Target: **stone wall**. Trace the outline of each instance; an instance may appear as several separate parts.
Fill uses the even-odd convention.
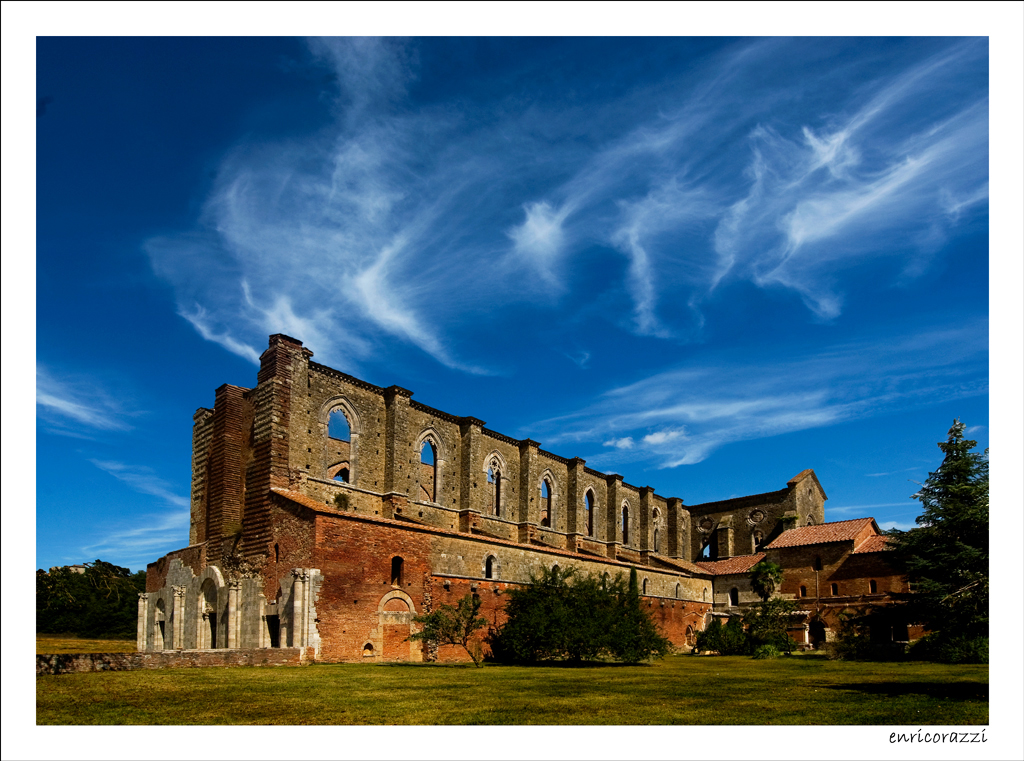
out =
[[[237,666],[297,666],[311,662],[313,653],[309,648],[281,648],[275,649],[195,650],[126,653],[54,654],[37,654],[36,659],[36,675],[171,668],[191,668]]]

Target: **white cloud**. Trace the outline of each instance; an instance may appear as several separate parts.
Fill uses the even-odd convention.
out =
[[[127,465],[119,462],[90,459],[92,464],[127,484],[136,491],[160,498],[172,505],[185,508],[189,507],[189,499],[173,492],[167,482],[155,476],[150,468]]]
[[[531,425],[550,445],[561,442],[602,442],[604,446],[626,451],[631,460],[648,460],[663,468],[700,462],[712,452],[728,443],[772,436],[934,403],[987,393],[986,324],[978,323],[898,336],[887,336],[884,343],[868,339],[782,360],[775,356],[734,358],[729,353],[695,368],[681,367],[656,374],[626,386],[611,389],[578,412]],[[608,457],[600,452],[585,458],[597,464]]]
[[[38,413],[52,432],[79,437],[84,436],[82,426],[101,431],[127,430],[132,427],[124,418],[130,415],[94,381],[71,378],[62,372],[63,380],[58,380],[50,369],[38,364],[36,374],[36,401]]]

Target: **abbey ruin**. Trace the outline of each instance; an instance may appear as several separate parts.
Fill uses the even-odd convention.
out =
[[[872,518],[825,523],[825,493],[812,469],[799,473],[778,491],[694,506],[587,466],[584,460],[550,453],[530,439],[518,440],[491,430],[478,418],[454,416],[412,400],[413,392],[396,386],[382,388],[317,363],[301,342],[280,334],[270,337],[253,389],[224,385],[216,390],[213,409],[201,408],[194,414],[190,532],[188,545],[148,565],[147,590],[139,600],[138,650],[145,651],[303,647],[321,661],[462,660],[463,651],[410,641],[415,616],[473,593],[481,598],[483,614],[495,625],[502,623],[503,595],[510,586],[528,583],[532,572],[556,566],[611,576],[637,569],[645,605],[663,632],[678,648],[686,647],[713,616],[734,614],[753,600],[747,573],[764,556],[784,566],[781,595],[800,601],[789,635],[804,646],[830,638],[839,613],[887,602],[890,593],[906,590],[906,582],[886,566],[884,540]]]

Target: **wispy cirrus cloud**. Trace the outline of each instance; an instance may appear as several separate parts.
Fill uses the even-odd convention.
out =
[[[971,324],[889,338],[884,347],[872,339],[844,344],[807,355],[795,354],[789,358],[739,359],[727,354],[699,367],[679,367],[609,391],[575,413],[531,425],[549,446],[571,442],[607,447],[585,458],[598,465],[603,462],[643,461],[662,468],[697,463],[728,443],[777,435],[932,404],[937,400],[962,398],[987,393],[987,326],[983,321]]]
[[[138,492],[160,498],[172,505],[186,508],[190,505],[188,498],[174,492],[168,483],[156,476],[150,468],[141,466],[132,466],[120,462],[91,459],[92,464],[125,483]]]
[[[266,140],[247,139],[225,156],[195,232],[153,238],[145,244],[155,271],[174,285],[180,313],[203,337],[253,362],[267,332],[286,331],[314,346],[322,359],[350,371],[390,350],[411,345],[453,370],[485,374],[494,361],[473,331],[512,308],[543,309],[568,319],[596,296],[585,276],[587,258],[608,250],[623,258],[621,277],[606,278],[603,316],[637,335],[676,340],[702,328],[703,310],[731,281],[795,293],[818,320],[837,320],[849,290],[895,286],[924,274],[949,236],[985,211],[987,199],[987,98],[975,88],[952,89],[951,72],[984,69],[988,46],[977,40],[932,44],[879,72],[872,56],[853,57],[840,66],[821,64],[833,53],[816,41],[761,40],[732,43],[686,67],[607,97],[567,102],[557,90],[532,89],[529,100],[513,95],[420,102],[411,96],[419,78],[416,43],[391,39],[310,40],[311,55],[335,76],[330,123],[309,134]],[[898,277],[856,279],[846,273],[870,260],[895,260]],[[527,83],[535,72],[526,63],[505,75]],[[770,71],[771,87],[760,86],[764,71]]]
[[[120,402],[110,395],[95,381],[77,377],[61,372],[59,379],[53,370],[40,364],[36,370],[36,403],[38,416],[50,431],[64,435],[87,438],[96,432],[127,430],[132,427],[128,420],[134,414],[125,409]]]

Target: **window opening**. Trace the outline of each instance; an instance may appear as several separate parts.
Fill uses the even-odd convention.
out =
[[[488,556],[485,567],[485,578],[489,579],[493,579],[496,577],[495,570],[495,558],[492,556]]]
[[[332,439],[348,442],[350,439],[350,427],[346,416],[342,410],[335,410],[330,413],[328,424],[328,436]]]
[[[814,560],[813,566],[813,570],[818,571],[822,571],[822,562],[820,556],[816,556]]]
[[[594,497],[592,492],[588,490],[585,495],[586,530],[588,536],[593,536],[594,532],[594,524],[593,520],[594,510]]]
[[[801,586],[800,589],[800,597],[807,597],[807,590],[806,586]]]
[[[436,502],[437,489],[436,478],[436,451],[433,443],[428,440],[423,442],[420,453],[420,496],[423,501]]]
[[[659,543],[659,532],[658,528],[655,528],[654,533],[654,545],[653,547],[655,553],[660,552]]]
[[[730,606],[735,607],[739,605],[739,593],[738,588],[734,587],[729,591],[729,602]]]
[[[831,592],[832,596],[838,596],[839,592],[837,583],[832,583],[831,586]]]
[[[333,478],[333,480],[343,483],[350,483],[350,471],[347,465],[343,465],[342,467],[338,469]]]
[[[628,545],[629,543],[629,515],[628,506],[623,505],[622,510],[622,538],[623,544]]]
[[[491,509],[495,517],[500,517],[501,513],[501,473],[496,461],[493,460],[488,470],[488,482],[490,485]]]
[[[680,598],[681,585],[677,583],[675,587],[675,598],[678,599]]]
[[[403,576],[403,571],[404,561],[402,557],[396,556],[391,560],[391,584],[400,586],[402,584]]]
[[[275,648],[280,648],[280,620],[279,615],[274,614],[266,616],[267,625],[270,642],[270,647]]]
[[[877,581],[873,579],[869,581],[869,585],[870,593],[873,594],[877,593]]]
[[[646,578],[643,580],[642,587],[642,592],[645,596],[647,593],[647,589],[648,581]]]
[[[546,477],[541,484],[541,526],[546,527],[551,527],[552,504],[551,487]]]

